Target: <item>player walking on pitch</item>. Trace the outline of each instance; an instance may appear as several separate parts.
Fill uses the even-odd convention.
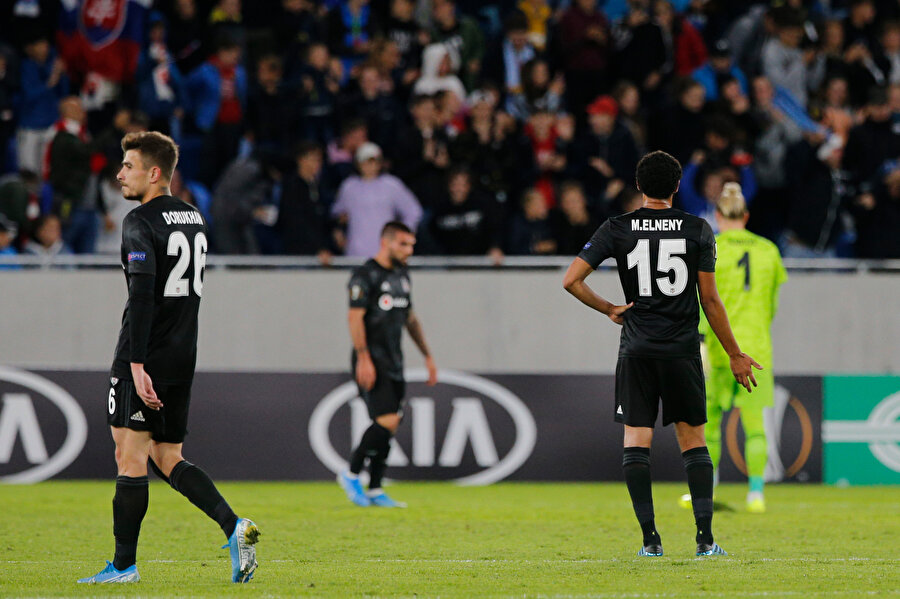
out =
[[[432,386],[437,383],[437,369],[426,342],[421,324],[412,308],[410,283],[406,263],[413,252],[416,237],[404,223],[393,221],[383,226],[378,254],[353,272],[349,282],[350,305],[348,319],[353,348],[351,370],[373,421],[351,456],[349,470],[338,475],[338,481],[352,502],[359,506],[406,507],[403,503],[394,501],[381,488],[391,441],[401,421],[401,407],[405,392],[401,339],[404,326],[423,355],[428,372],[427,385]],[[370,479],[368,492],[364,492],[359,476],[368,459]]]
[[[625,480],[643,536],[640,556],[663,556],[662,542],[655,526],[650,473],[650,449],[661,398],[664,426],[674,422],[692,497],[696,528],[697,556],[727,554],[714,540],[711,528],[712,515],[713,467],[705,442],[706,404],[698,334],[699,312],[697,293],[711,327],[725,349],[734,378],[749,391],[756,382],[751,366],[761,368],[752,358],[741,352],[728,323],[727,315],[716,288],[715,274],[716,248],[711,226],[702,219],[671,207],[672,197],[677,190],[682,172],[679,162],[670,155],[657,151],[643,157],[637,167],[637,185],[643,196],[643,206],[634,212],[611,218],[600,227],[571,264],[564,278],[564,288],[586,305],[608,316],[613,322],[623,326],[616,371],[615,420],[624,424],[624,446],[623,467]],[[609,256],[614,257],[627,304],[615,305],[599,296],[584,281]]]
[[[779,288],[788,279],[778,248],[768,240],[745,230],[749,215],[739,183],[727,183],[717,203],[715,216],[720,232],[716,237],[718,252],[716,282],[724,304],[733,321],[735,336],[741,339],[745,348],[765,364],[772,364],[771,325],[777,309]],[[735,408],[739,409],[745,440],[744,452],[749,482],[747,510],[754,513],[764,513],[764,472],[768,456],[763,409],[774,404],[774,377],[771,368],[756,374],[758,386],[752,395],[744,391],[733,379],[725,350],[715,337],[707,336],[707,412],[706,439],[714,469],[718,466],[721,454],[721,423],[723,412]],[[682,497],[682,506],[690,507],[690,494]],[[708,333],[708,324],[701,320],[701,333]]]
[[[107,405],[118,470],[113,507],[115,557],[99,574],[77,581],[83,583],[134,582],[140,580],[136,565],[136,551],[141,523],[148,506],[148,457],[156,473],[219,524],[228,540],[232,563],[232,582],[249,582],[257,566],[254,547],[260,532],[252,521],[237,517],[205,472],[182,457],[196,356],[199,308],[207,248],[206,225],[197,209],[169,195],[169,184],[179,155],[173,139],[154,131],[127,134],[122,141],[124,156],[118,178],[124,198],[141,202],[123,221],[122,261],[128,288],[128,297],[112,369]]]

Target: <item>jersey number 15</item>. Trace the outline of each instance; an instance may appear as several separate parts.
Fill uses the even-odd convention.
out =
[[[678,256],[686,254],[686,239],[659,239],[657,271],[668,274],[655,279],[656,285],[663,294],[669,296],[676,296],[681,294],[687,286],[689,274],[687,264]],[[636,266],[638,277],[638,291],[640,296],[652,296],[651,283],[651,261],[649,247],[650,239],[639,239],[635,247],[627,256],[627,265],[629,270]]]
[[[172,257],[177,255],[178,259],[167,279],[164,290],[164,297],[184,297],[189,295],[189,282],[184,276],[191,262],[191,245],[185,233],[178,230],[170,234],[167,244],[167,254]],[[201,297],[203,284],[202,277],[206,262],[208,243],[204,233],[200,232],[195,235],[193,242],[193,258],[194,262],[193,277],[193,288],[196,295]]]

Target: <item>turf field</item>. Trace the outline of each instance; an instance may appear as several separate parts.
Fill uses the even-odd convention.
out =
[[[640,539],[623,484],[507,484],[465,489],[444,484],[399,484],[390,488],[392,495],[411,504],[408,510],[384,510],[352,507],[334,483],[230,483],[220,487],[239,514],[254,518],[263,532],[258,555],[260,567],[252,583],[241,587],[230,583],[227,551],[218,548],[225,540],[216,526],[178,494],[159,482],[151,484],[150,510],[144,522],[137,560],[143,580],[137,584],[84,587],[73,580],[96,573],[112,555],[111,504],[114,483],[110,482],[56,482],[30,486],[0,486],[0,596],[306,596],[329,597],[711,597],[810,596],[845,597],[900,595],[900,488],[833,488],[814,486],[772,486],[767,489],[769,512],[759,517],[742,511],[745,486],[722,485],[716,499],[738,509],[718,511],[714,523],[717,541],[732,554],[723,558],[694,558],[692,515],[675,504],[683,485],[655,485],[657,521],[667,556],[660,558],[635,558]]]

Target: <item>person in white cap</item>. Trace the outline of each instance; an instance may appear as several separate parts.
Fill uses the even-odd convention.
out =
[[[348,256],[372,256],[379,250],[381,228],[390,221],[400,220],[414,232],[422,216],[422,209],[413,193],[395,176],[382,172],[382,150],[375,144],[367,141],[356,150],[355,161],[360,174],[346,179],[339,188],[336,201],[332,208],[332,215],[346,226],[346,238],[344,244],[344,253]]]

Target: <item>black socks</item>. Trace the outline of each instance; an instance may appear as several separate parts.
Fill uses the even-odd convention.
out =
[[[121,571],[135,564],[136,558],[136,551],[141,522],[147,511],[149,495],[147,476],[136,477],[118,476],[116,480],[116,490],[113,500],[113,511],[115,546],[114,567]]]
[[[623,471],[627,487],[632,500],[634,511],[643,533],[643,546],[661,544],[660,538],[655,528],[655,519],[652,498],[650,467],[650,449],[642,447],[625,447],[623,457]]]
[[[213,482],[203,470],[187,461],[183,460],[174,466],[169,476],[169,482],[172,487],[219,524],[226,537],[230,538],[239,519],[216,488]]]
[[[713,514],[713,488],[714,470],[707,446],[690,449],[682,453],[683,460],[688,480],[697,531],[696,543],[713,544],[713,538],[711,527],[711,522]]]
[[[357,475],[361,472],[367,457],[369,461],[370,480],[369,489],[380,488],[386,466],[386,461],[390,448],[390,441],[393,435],[390,431],[374,421],[371,426],[364,433],[359,445],[352,454],[350,464],[350,472]]]

